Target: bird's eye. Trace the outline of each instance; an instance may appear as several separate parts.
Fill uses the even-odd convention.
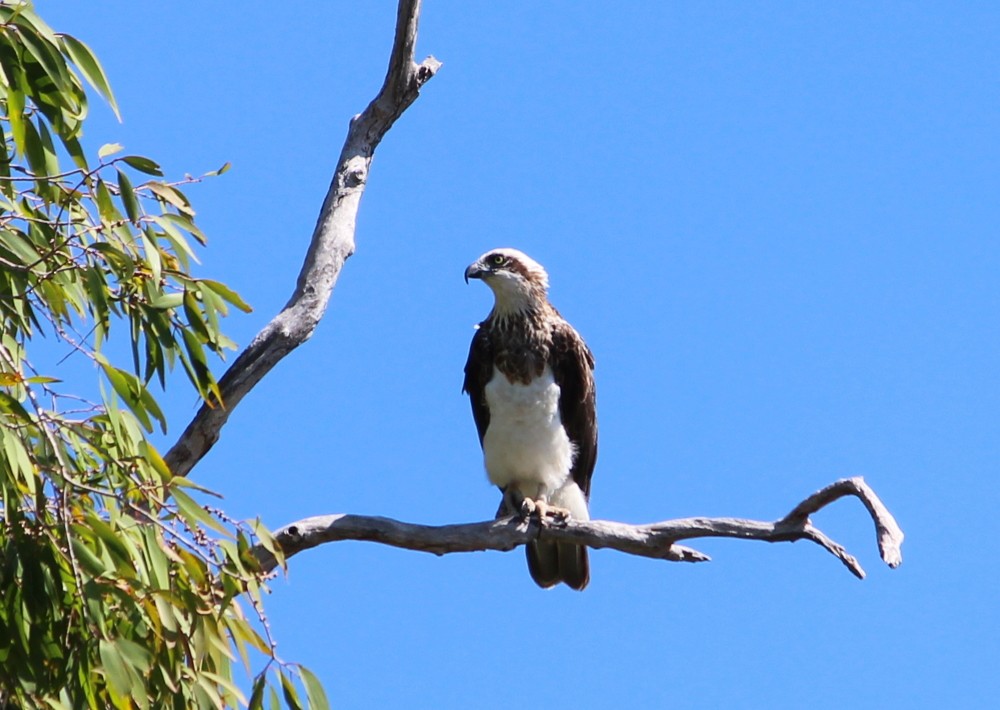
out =
[[[490,257],[490,262],[494,265],[498,265],[496,266],[502,265],[505,261],[505,256],[498,254],[496,254]]]

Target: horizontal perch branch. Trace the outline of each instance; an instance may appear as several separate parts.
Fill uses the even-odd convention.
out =
[[[485,522],[434,526],[406,523],[386,518],[343,514],[311,517],[283,527],[273,533],[286,558],[324,543],[346,540],[377,542],[406,549],[442,554],[490,550],[507,551],[538,538],[580,543],[593,548],[609,548],[635,555],[673,561],[695,562],[708,561],[707,555],[676,543],[694,538],[723,537],[779,542],[809,540],[821,546],[839,559],[858,578],[864,578],[865,572],[853,556],[811,524],[808,516],[843,496],[853,496],[862,501],[875,523],[882,559],[893,569],[900,564],[903,533],[892,516],[875,493],[860,477],[836,481],[802,501],[786,517],[774,522],[732,518],[685,518],[644,525],[635,525],[601,520],[583,521],[509,517]],[[272,553],[258,545],[254,552],[265,571],[272,571],[279,564]]]

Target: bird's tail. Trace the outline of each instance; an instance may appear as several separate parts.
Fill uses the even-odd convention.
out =
[[[584,590],[589,581],[589,560],[587,547],[571,544],[536,540],[526,544],[526,553],[529,571],[534,581],[542,588],[549,588],[561,582],[578,591]]]

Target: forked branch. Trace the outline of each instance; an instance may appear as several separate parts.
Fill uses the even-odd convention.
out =
[[[710,537],[725,537],[773,542],[812,541],[834,555],[858,578],[864,578],[865,573],[858,561],[841,546],[812,525],[808,517],[843,496],[855,496],[865,505],[875,525],[882,559],[893,569],[900,564],[903,533],[892,516],[875,493],[860,477],[838,480],[808,497],[783,518],[774,522],[732,518],[687,518],[642,525],[596,520],[591,521],[522,519],[513,517],[476,523],[436,526],[405,523],[387,518],[342,514],[311,517],[280,528],[274,535],[286,559],[302,551],[325,543],[345,540],[370,541],[407,549],[438,554],[492,550],[507,551],[538,538],[580,543],[593,548],[608,548],[635,555],[671,561],[695,562],[710,561],[707,555],[682,545],[678,541]],[[254,551],[265,571],[273,571],[279,563],[275,556],[261,545]]]
[[[438,70],[440,63],[431,56],[417,65],[414,55],[421,0],[400,0],[394,41],[385,82],[378,94],[363,112],[353,118],[329,189],[320,212],[293,294],[283,310],[270,321],[236,359],[219,381],[222,402],[202,406],[184,432],[164,458],[174,475],[186,476],[216,442],[230,414],[243,398],[280,360],[310,337],[324,314],[344,263],[354,252],[355,223],[361,197],[366,185],[374,151],[393,124],[417,97],[420,89]]]

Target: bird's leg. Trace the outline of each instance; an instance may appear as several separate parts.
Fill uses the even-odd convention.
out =
[[[524,512],[526,498],[516,485],[511,484],[501,489],[503,494],[501,502],[496,514],[497,519],[511,515],[519,515],[522,519],[526,519],[530,514]]]

